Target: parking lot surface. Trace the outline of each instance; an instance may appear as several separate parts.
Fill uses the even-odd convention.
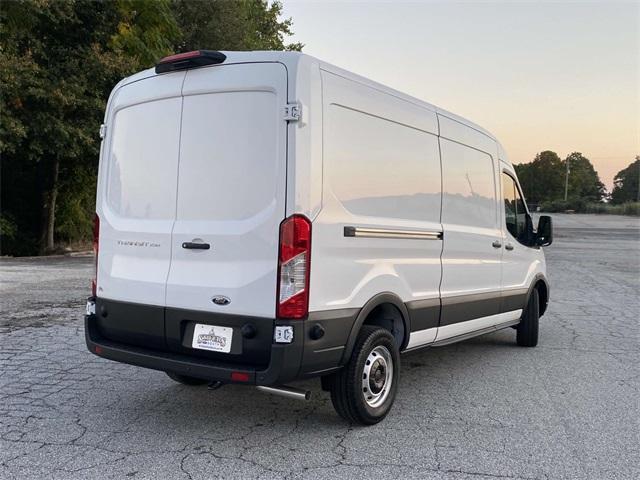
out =
[[[226,386],[216,391],[176,384],[162,373],[116,363],[91,355],[85,348],[82,316],[92,270],[92,258],[0,259],[0,478],[147,478],[198,479],[205,478],[270,479],[381,478],[460,479],[640,479],[640,350],[640,221],[625,217],[582,215],[555,215],[556,242],[546,250],[552,291],[549,309],[541,321],[541,338],[537,349],[517,348],[513,329],[508,329],[450,346],[429,349],[402,358],[401,382],[396,404],[385,421],[373,427],[349,426],[334,413],[328,396],[315,380],[304,384],[315,391],[311,401],[305,403],[264,394],[248,387]]]

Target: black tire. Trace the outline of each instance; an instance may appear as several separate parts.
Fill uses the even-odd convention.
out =
[[[367,425],[373,425],[384,419],[390,410],[396,397],[400,368],[400,355],[395,339],[390,332],[380,327],[364,325],[358,336],[349,361],[341,370],[328,377],[327,383],[331,393],[331,398],[334,408],[341,417],[352,423]]]
[[[196,386],[206,384],[210,381],[203,379],[183,375],[170,372],[165,372],[168,376],[168,377],[177,382],[186,385],[192,386]]]
[[[516,341],[519,346],[530,347],[534,347],[538,344],[539,324],[539,295],[538,290],[534,288],[529,299],[529,301],[524,311],[520,324],[518,324],[517,329]]]

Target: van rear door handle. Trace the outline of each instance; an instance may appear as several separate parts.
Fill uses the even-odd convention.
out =
[[[210,244],[206,243],[185,242],[182,243],[182,248],[187,249],[195,249],[206,250],[210,249]]]
[[[514,249],[514,248],[513,244],[509,243],[508,243],[505,245],[505,249],[510,251]]]
[[[500,248],[502,245],[503,244],[499,241],[497,240],[493,242],[492,245],[495,248]]]

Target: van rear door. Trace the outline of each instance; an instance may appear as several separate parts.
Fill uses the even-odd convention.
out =
[[[287,123],[284,119],[284,107],[287,102],[287,76],[285,67],[278,63],[249,63],[188,70],[183,85],[183,103],[176,203],[176,219],[173,227],[171,259],[166,290],[167,319],[175,317],[169,314],[170,308],[259,317],[274,317],[276,305],[276,285],[279,226],[285,215],[286,149]],[[176,327],[167,323],[167,332]]]
[[[118,89],[111,100],[107,121],[107,134],[100,169],[97,209],[100,220],[100,247],[97,297],[160,306],[164,306],[166,283],[170,263],[171,231],[175,219],[176,201],[176,177],[178,168],[179,141],[182,104],[181,91],[185,73],[154,77],[135,82]]]
[[[107,130],[102,150],[96,211],[100,220],[100,229],[97,292],[98,301],[103,303],[98,310],[98,321],[102,334],[113,340],[161,348],[164,344],[164,313],[166,283],[171,257],[171,232],[175,218],[176,193],[182,101],[181,90],[185,74],[181,72],[171,75],[152,77],[134,82],[117,89],[110,101],[106,120]]]

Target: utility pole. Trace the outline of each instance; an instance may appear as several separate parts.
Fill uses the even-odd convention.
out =
[[[568,156],[566,160],[566,171],[565,186],[564,199],[565,203],[567,201],[568,193],[568,181],[570,170],[570,164]]]

